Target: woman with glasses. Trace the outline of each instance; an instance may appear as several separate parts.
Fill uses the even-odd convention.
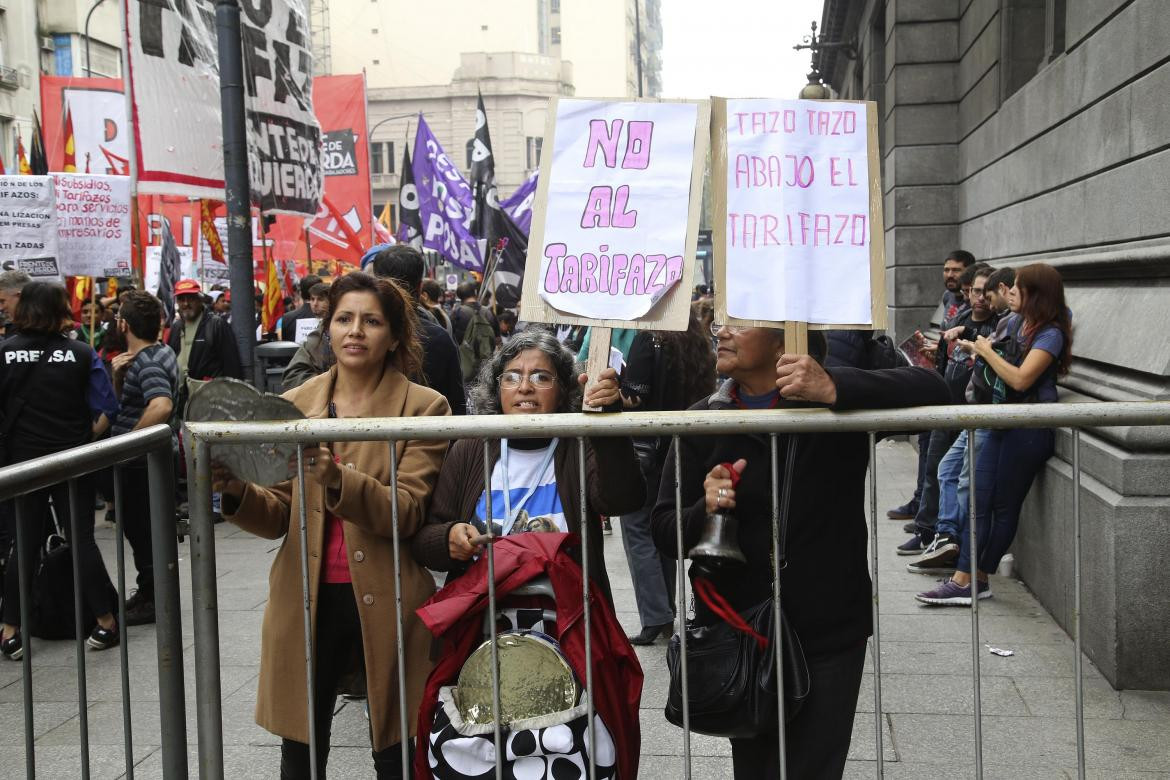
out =
[[[448,581],[462,573],[483,548],[482,538],[490,522],[494,533],[505,535],[532,531],[579,532],[581,519],[578,442],[551,438],[505,439],[489,443],[491,475],[491,517],[487,518],[482,441],[465,438],[454,443],[443,464],[425,526],[411,539],[415,560],[433,570],[449,572]],[[485,414],[551,414],[579,410],[586,376],[577,374],[573,355],[548,331],[533,328],[516,334],[484,364],[472,393],[476,409]],[[616,516],[637,510],[643,503],[645,487],[632,443],[628,437],[587,439],[585,458],[587,527],[589,555],[587,566],[590,579],[597,583],[613,604],[604,558],[599,515]],[[590,407],[621,409],[621,399],[616,372],[607,368],[583,397]]]
[[[865,484],[868,461],[868,436],[864,433],[796,434],[794,463],[786,464],[789,436],[778,436],[778,490],[791,475],[791,495],[786,534],[785,565],[779,573],[784,613],[803,645],[811,681],[809,694],[786,726],[788,777],[817,780],[841,777],[848,752],[872,619],[871,588],[866,550]],[[680,438],[681,508],[677,502],[673,480],[663,480],[650,522],[655,543],[662,555],[677,557],[676,510],[681,509],[684,551],[693,548],[699,541],[708,514],[733,512],[738,520],[738,544],[747,562],[708,573],[711,585],[739,613],[770,599],[773,587],[772,488],[771,440],[768,435],[743,433]],[[825,342],[820,332],[809,332],[810,355],[784,354],[783,330],[725,325],[717,328],[717,373],[729,377],[715,393],[690,407],[694,410],[764,410],[776,408],[827,407],[838,410],[947,403],[945,382],[935,372],[921,368],[870,370],[842,367],[824,368]],[[730,739],[735,778],[770,779],[780,776],[777,732],[771,728],[759,736]],[[724,619],[697,598],[693,625],[708,626]],[[702,657],[692,657],[691,675],[705,674]],[[671,449],[663,473],[674,474],[676,453]]]

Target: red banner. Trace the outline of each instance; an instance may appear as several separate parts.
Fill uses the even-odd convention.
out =
[[[295,260],[300,276],[311,271],[331,276],[347,270],[343,265],[357,266],[364,251],[372,242],[372,215],[366,121],[364,76],[322,76],[314,79],[314,108],[322,129],[321,161],[324,169],[325,193],[318,215],[307,225],[311,244],[312,269],[307,268],[305,220],[290,216],[279,215],[266,236],[272,256],[279,261]],[[84,171],[88,154],[91,173],[125,174],[128,170],[129,133],[125,132],[126,113],[121,79],[111,79],[41,76],[42,112],[50,171],[63,171],[65,159],[65,114],[68,107],[73,128],[77,169]],[[160,245],[162,218],[169,219],[178,247],[190,247],[193,266],[208,286],[226,279],[226,265],[217,261],[201,230],[201,201],[178,196],[141,196],[137,199],[140,233],[144,246]],[[252,216],[252,241],[257,281],[266,281],[260,219]],[[227,247],[226,219],[222,203],[213,210],[213,221],[223,246]]]

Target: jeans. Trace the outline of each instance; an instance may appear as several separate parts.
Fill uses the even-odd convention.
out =
[[[958,434],[954,431],[936,430],[930,434],[925,465],[925,474],[915,524],[920,537],[928,539],[934,535],[939,513],[940,489],[938,473],[940,463]]]
[[[621,517],[622,539],[632,579],[640,621],[643,628],[668,624],[674,621],[674,597],[676,562],[673,558],[660,555],[652,537],[650,527],[650,514],[654,504],[648,488],[647,501],[641,509]],[[657,481],[654,486],[654,495],[657,495]]]
[[[851,741],[854,717],[861,683],[867,645],[863,642],[854,647],[834,654],[807,658],[811,684],[809,693],[799,712],[786,726],[787,777],[803,780],[838,780],[842,776]],[[772,780],[779,777],[779,749],[777,733],[771,732],[754,738],[731,739],[734,777],[738,780]]]
[[[969,507],[969,475],[967,453],[967,430],[962,430],[940,462],[938,468],[939,498],[938,515],[935,531],[939,534],[946,533],[958,537],[966,526]],[[985,429],[976,429],[975,435],[976,458],[985,446],[990,431]]]
[[[26,586],[31,594],[32,579],[39,560],[38,552],[42,546],[50,516],[49,500],[51,496],[55,513],[65,536],[78,552],[80,581],[83,600],[94,617],[112,614],[116,605],[110,602],[109,594],[114,589],[94,537],[94,480],[91,474],[77,479],[77,498],[80,515],[77,519],[77,538],[73,539],[69,500],[68,483],[62,483],[16,499],[20,504],[24,524],[22,530],[26,567]],[[9,625],[21,625],[20,611],[18,551],[14,549],[5,573],[3,609],[3,622]]]
[[[1010,546],[1018,529],[1020,510],[1034,479],[1053,452],[1055,436],[1053,429],[1012,429],[988,431],[988,440],[976,459],[976,525],[978,570],[993,573]],[[961,536],[960,554],[957,566],[959,570],[969,570],[972,563],[968,531]]]
[[[132,549],[134,565],[137,572],[136,584],[139,592],[144,595],[153,595],[154,589],[151,525],[149,494],[150,488],[147,469],[143,466],[127,465],[120,470],[122,489],[121,494],[122,506],[117,508],[122,524],[124,534]]]
[[[361,625],[352,585],[348,583],[332,584],[321,583],[318,592],[314,682],[318,778],[325,780],[333,715],[339,683],[349,670],[352,657],[361,658],[363,649]],[[281,780],[307,780],[310,776],[310,752],[307,744],[286,738],[282,740],[280,774]],[[372,753],[376,780],[397,780],[402,778],[401,761],[402,744],[398,743]]]

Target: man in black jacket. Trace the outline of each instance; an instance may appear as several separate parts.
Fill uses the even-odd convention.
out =
[[[423,383],[446,397],[454,415],[466,414],[466,401],[457,347],[451,336],[420,303],[420,293],[425,263],[420,253],[408,244],[396,244],[380,251],[369,265],[369,270],[376,276],[395,281],[412,296],[419,324],[419,339],[423,352]]]
[[[286,314],[281,318],[279,335],[281,340],[290,342],[295,340],[296,328],[296,321],[303,319],[316,319],[317,315],[313,311],[311,305],[311,289],[322,281],[318,275],[311,274],[300,280],[298,285],[302,304],[296,309]]]
[[[779,490],[791,478],[791,494],[781,572],[783,610],[803,646],[811,679],[811,689],[800,711],[787,723],[788,777],[839,777],[845,766],[872,618],[865,510],[865,485],[869,456],[867,434],[843,432],[795,434],[795,460],[787,467],[788,434],[778,436]],[[759,409],[815,406],[838,410],[944,404],[950,399],[943,378],[928,369],[908,367],[879,370],[822,367],[824,340],[819,333],[809,333],[809,346],[815,357],[784,354],[779,330],[725,326],[718,333],[717,372],[730,378],[714,394],[691,409]],[[767,434],[683,436],[680,443],[683,550],[696,546],[709,513],[732,512],[738,520],[738,543],[747,563],[709,572],[708,580],[734,610],[742,612],[771,598],[773,576],[771,443]],[[755,739],[731,739],[735,777],[772,778],[779,776],[777,736],[771,732]],[[662,554],[677,558],[675,482],[663,480],[651,520],[654,542]],[[695,600],[695,624],[708,626],[722,619],[701,598]],[[690,675],[704,675],[702,658],[692,656]],[[672,447],[663,470],[667,475],[675,472],[675,455]],[[730,463],[739,476],[737,485],[724,465]],[[832,550],[832,564],[826,564],[825,552]]]
[[[175,284],[175,298],[179,316],[172,325],[167,342],[168,346],[176,353],[181,374],[179,408],[182,413],[189,393],[187,379],[207,380],[220,377],[243,378],[237,344],[230,324],[206,309],[198,281],[185,279]]]

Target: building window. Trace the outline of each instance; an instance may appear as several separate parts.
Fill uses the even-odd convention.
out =
[[[380,65],[380,59],[373,59],[372,62],[373,65]]]
[[[396,172],[396,166],[395,147],[393,142],[385,142],[386,151],[385,156],[386,165],[385,172],[389,174],[392,174]]]
[[[1001,101],[1008,98],[1034,77],[1046,60],[1046,43],[1049,36],[1049,13],[1054,14],[1051,22],[1055,23],[1055,2],[1051,0],[1006,0],[1001,7],[1001,55],[1000,59]],[[1064,3],[1060,3],[1062,12]],[[1063,39],[1063,22],[1061,27]]]
[[[1046,51],[1047,59],[1050,63],[1065,51],[1066,19],[1066,8],[1067,0],[1047,0],[1046,17]]]
[[[372,28],[371,33],[375,35],[376,35],[379,33],[379,29],[377,28]]]
[[[550,31],[550,40],[552,45],[561,45],[561,29],[558,25],[557,27],[552,27]]]
[[[540,166],[543,137],[526,137],[526,167],[530,170],[534,170]]]
[[[550,0],[550,12],[559,14],[561,10],[560,6],[561,6],[560,0]]]
[[[382,143],[375,142],[370,145],[370,156],[371,160],[370,165],[370,174],[382,174],[384,164],[383,155]]]
[[[394,142],[372,142],[369,144],[370,150],[370,175],[389,174],[395,173],[396,167],[394,156]]]

